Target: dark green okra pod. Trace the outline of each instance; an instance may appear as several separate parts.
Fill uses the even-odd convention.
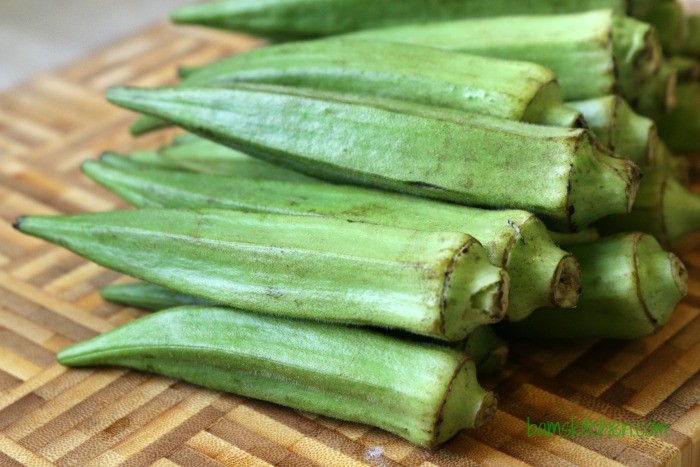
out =
[[[639,233],[628,233],[606,238],[590,243],[570,247],[571,252],[578,258],[581,265],[583,290],[575,313],[566,310],[543,308],[536,311],[525,320],[517,323],[505,323],[498,329],[510,336],[534,338],[609,338],[634,339],[650,335],[658,331],[668,320],[675,306],[687,293],[687,272],[681,261],[674,255],[663,250],[652,236]]]
[[[270,316],[219,307],[180,307],[147,316],[87,341],[62,350],[58,355],[60,363],[70,366],[118,365],[168,376],[206,387],[273,402],[297,409],[380,427],[423,447],[433,447],[449,439],[460,430],[484,425],[495,416],[497,397],[479,386],[473,362],[461,352],[440,346],[414,343],[360,328]]]
[[[669,113],[661,117],[658,122],[660,135],[662,139],[674,153],[694,155],[700,153],[700,107],[700,83],[694,82],[678,85],[676,92],[677,98],[677,106]]]
[[[534,63],[495,59],[397,43],[374,41],[369,48],[367,41],[345,39],[341,40],[301,42],[260,48],[213,63],[190,73],[179,86],[192,86],[221,85],[239,82],[264,83],[350,93],[373,95],[538,124],[566,127],[582,127],[582,118],[576,110],[564,106],[555,75],[549,70]],[[146,122],[141,122],[138,128],[147,129]]]
[[[161,171],[120,171],[95,162],[86,161],[82,167],[85,174],[137,207],[200,209],[205,207],[261,212],[272,212],[301,215],[326,216],[414,229],[463,232],[475,237],[487,248],[492,264],[503,267],[510,276],[510,302],[506,318],[513,320],[521,320],[539,306],[574,307],[578,293],[578,267],[574,258],[551,243],[545,225],[529,212],[509,210],[483,210],[357,187],[321,184],[287,183],[276,181],[242,179],[233,181],[220,177],[168,173]]]
[[[655,28],[658,39],[663,48],[664,55],[671,56],[678,54],[683,48],[686,43],[688,35],[688,26],[682,4],[676,1],[666,1],[660,3],[649,10],[642,20],[650,24]]]
[[[447,109],[431,107],[395,100],[284,87],[240,84],[219,88],[176,88],[154,89],[114,88],[108,91],[108,98],[116,104],[170,120],[185,128],[255,156],[316,177],[338,182],[367,185],[470,205],[531,210],[555,228],[576,230],[607,214],[628,211],[638,184],[639,170],[632,162],[612,157],[600,151],[586,130],[538,126]]]
[[[234,307],[304,318],[397,328],[446,340],[461,340],[478,325],[499,321],[507,309],[509,280],[504,270],[490,264],[487,252],[472,236],[451,232],[427,232],[327,218],[214,210],[192,211],[147,209],[66,216],[31,216],[18,219],[16,226],[20,231],[51,241],[111,269],[191,295]]]

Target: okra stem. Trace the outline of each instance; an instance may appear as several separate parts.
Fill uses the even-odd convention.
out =
[[[521,320],[536,308],[546,305],[568,307],[574,307],[578,294],[578,266],[574,257],[553,245],[544,224],[532,214],[522,211],[494,211],[472,208],[356,187],[322,184],[288,183],[270,180],[250,180],[240,179],[233,182],[220,177],[168,173],[160,171],[119,171],[88,160],[82,167],[85,174],[136,206],[145,206],[195,209],[208,207],[249,211],[332,217],[420,230],[439,230],[462,232],[474,236],[487,248],[492,264],[503,267],[510,276],[510,303],[507,313],[508,320]]]
[[[452,341],[462,339],[477,326],[502,320],[508,304],[509,277],[504,270],[489,263],[487,251],[472,236],[451,232],[425,232],[328,218],[206,210],[196,212],[161,209],[144,209],[68,216],[31,216],[18,219],[16,226],[20,231],[51,241],[111,269],[181,292],[225,305],[297,317],[395,328]]]
[[[499,330],[510,336],[534,338],[610,338],[635,339],[655,333],[667,322],[676,304],[687,292],[687,272],[683,264],[674,254],[664,251],[652,236],[639,233],[628,233],[606,238],[590,243],[570,246],[570,250],[578,258],[581,265],[583,291],[575,313],[565,310],[546,308],[537,310],[525,320],[517,323],[505,323],[499,326]]]
[[[297,409],[371,425],[387,430],[423,447],[433,447],[447,440],[462,429],[481,426],[493,418],[497,404],[497,397],[479,386],[473,362],[462,353],[442,346],[418,344],[363,329],[302,320],[295,320],[223,308],[198,306],[174,308],[144,317],[87,341],[62,350],[57,357],[61,363],[70,366],[117,365],[169,376],[206,387],[273,402]]]

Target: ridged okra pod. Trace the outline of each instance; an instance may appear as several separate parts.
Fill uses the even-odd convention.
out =
[[[574,258],[553,244],[544,225],[533,215],[525,211],[503,210],[492,211],[455,205],[356,187],[325,184],[286,183],[272,180],[227,180],[221,177],[168,173],[160,171],[122,171],[110,168],[95,162],[87,161],[82,167],[85,174],[137,207],[202,209],[210,208],[316,216],[324,216],[422,230],[453,231],[466,233],[475,237],[487,248],[492,264],[503,267],[510,276],[510,302],[506,318],[513,320],[522,319],[535,309],[546,305],[568,307],[575,306],[578,290],[578,267]]]
[[[657,122],[661,139],[665,140],[664,136],[661,129],[661,122],[669,112],[675,109],[679,100],[677,93],[677,88],[678,73],[675,67],[666,62],[664,62],[660,69],[653,77],[651,81],[641,88],[641,93],[639,97],[636,101],[632,101],[635,111]]]
[[[495,374],[501,372],[507,361],[509,352],[507,344],[504,340],[497,336],[493,330],[492,326],[485,325],[477,328],[469,335],[461,345],[461,349],[475,362],[478,374],[482,375]]]
[[[596,225],[602,233],[612,233],[630,231],[639,231],[651,234],[666,248],[676,248],[689,234],[700,230],[700,195],[693,193],[683,186],[676,178],[665,171],[658,168],[649,167],[645,171],[636,200],[631,212],[626,215],[614,215],[600,220]]]
[[[177,170],[222,176],[255,179],[259,178],[309,183],[318,182],[316,179],[291,170],[250,157],[240,152],[202,138],[189,134],[185,134],[175,138],[173,144],[162,147],[153,154],[168,168]],[[136,165],[146,169],[151,164],[139,164],[133,153],[126,157],[121,156],[110,153],[105,153],[99,157],[106,165],[127,169]]]
[[[428,0],[249,0],[224,0],[216,2],[184,6],[174,10],[170,17],[176,23],[195,24],[248,33],[274,39],[293,39],[318,37],[365,29],[384,27],[392,25],[452,20],[456,18],[482,18],[509,15],[524,15],[578,12],[606,8],[613,9],[621,15],[635,9],[638,15],[648,8],[634,8],[634,4],[647,2],[620,0],[489,0],[475,1],[453,0],[440,1]]]
[[[569,15],[519,16],[452,21],[365,31],[353,34],[346,37],[398,42],[491,57],[534,62],[551,69],[558,78],[565,100],[580,100],[620,93],[629,100],[638,97],[640,85],[647,82],[660,65],[661,52],[653,30],[649,25],[627,17],[616,17],[609,9]]]
[[[683,264],[674,254],[664,251],[652,236],[639,233],[629,233],[605,238],[594,242],[570,247],[571,252],[578,258],[581,265],[583,289],[576,312],[550,308],[543,308],[536,311],[527,319],[517,323],[506,323],[498,329],[510,336],[534,338],[608,338],[633,339],[650,335],[660,330],[668,320],[676,305],[687,293],[687,272]]]
[[[363,329],[325,323],[291,319],[216,307],[178,307],[144,317],[89,340],[64,349],[58,355],[58,361],[67,366],[117,365],[164,375],[213,389],[269,401],[293,408],[382,428],[423,447],[433,447],[448,440],[460,430],[484,425],[495,416],[497,397],[477,384],[474,363],[462,353],[445,347],[411,342]]]
[[[683,55],[700,58],[700,15],[691,15],[686,17],[687,25],[687,35],[682,50]]]
[[[133,307],[143,308],[147,310],[156,311],[182,306],[196,305],[205,306],[221,306],[223,305],[169,289],[158,285],[145,282],[135,282],[131,283],[112,285],[105,287],[100,290],[100,294],[103,299],[111,302]]]
[[[192,72],[182,81],[181,86],[221,85],[239,82],[264,83],[379,96],[545,125],[568,127],[582,126],[580,113],[564,106],[555,75],[549,70],[533,63],[503,60],[389,42],[372,42],[371,47],[365,40],[343,40],[302,42],[260,48],[219,61]],[[147,128],[143,122],[139,127]]]
[[[396,100],[275,86],[239,84],[220,88],[167,88],[157,89],[111,88],[107,97],[118,105],[167,119],[188,130],[258,157],[316,177],[336,182],[366,185],[468,205],[532,210],[555,228],[576,230],[609,213],[627,212],[634,197],[639,174],[636,164],[601,153],[586,130],[538,126],[458,111],[425,106]]]
[[[304,318],[397,328],[446,340],[461,340],[477,326],[502,319],[507,308],[509,280],[504,270],[490,264],[486,250],[472,236],[451,232],[427,232],[327,218],[214,210],[190,211],[148,209],[67,216],[31,216],[18,219],[16,226],[20,231],[51,241],[108,268],[184,293],[233,307]]]
[[[102,298],[108,301],[134,307],[155,311],[182,306],[198,305],[203,306],[222,306],[219,304],[178,292],[153,284],[141,282],[107,286],[100,291]],[[462,341],[454,343],[454,347],[466,353],[474,362],[479,374],[491,374],[499,372],[505,364],[508,356],[508,348],[505,342],[496,335],[488,324],[476,328]],[[404,334],[402,337],[409,337]]]
[[[700,153],[700,117],[700,83],[695,82],[678,85],[676,92],[678,105],[669,113],[661,117],[658,122],[660,135],[662,139],[673,152],[683,154],[696,154]]]
[[[677,54],[684,48],[688,34],[688,27],[682,3],[675,1],[665,1],[658,4],[649,10],[642,20],[650,24],[655,28],[658,39],[663,48],[664,54],[668,56],[672,56]]]
[[[582,113],[590,129],[599,142],[618,155],[631,160],[642,167],[652,164],[658,142],[657,128],[653,120],[642,116],[634,112],[624,99],[619,96],[613,95],[581,101],[568,102],[567,104]]]

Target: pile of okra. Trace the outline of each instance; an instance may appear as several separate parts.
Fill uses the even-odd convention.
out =
[[[135,136],[175,126],[182,129],[171,143],[155,150],[105,154],[82,165],[83,173],[132,205],[136,209],[65,216],[27,216],[17,219],[16,229],[60,245],[97,263],[140,280],[102,289],[104,299],[158,311],[58,353],[59,362],[71,366],[116,365],[167,375],[210,388],[275,402],[289,407],[380,427],[423,447],[436,447],[459,431],[487,424],[496,411],[497,395],[480,387],[476,376],[500,371],[506,360],[505,337],[540,339],[602,338],[635,339],[660,331],[687,290],[687,271],[673,251],[700,226],[700,196],[689,191],[689,155],[700,151],[700,18],[685,15],[679,3],[668,0],[371,0],[226,0],[183,7],[172,12],[172,21],[246,33],[271,40],[263,46],[206,65],[181,64],[177,86],[157,88],[118,87],[107,90],[108,101],[141,114],[130,129]]]

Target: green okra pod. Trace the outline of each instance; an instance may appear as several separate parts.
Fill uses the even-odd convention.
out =
[[[365,31],[353,34],[346,37],[405,43],[477,55],[534,62],[551,69],[557,76],[565,100],[582,100],[613,94],[621,94],[629,100],[638,98],[640,86],[648,82],[661,64],[660,48],[652,27],[635,19],[615,16],[609,9],[578,14],[492,18],[452,21]]]
[[[461,343],[461,348],[476,364],[478,374],[482,375],[499,373],[504,367],[508,358],[508,347],[505,341],[496,335],[491,326],[485,325],[477,328]]]
[[[453,110],[430,107],[396,100],[273,86],[238,84],[225,87],[143,89],[114,87],[108,91],[108,99],[121,106],[167,119],[191,131],[258,157],[316,177],[338,182],[372,186],[470,205],[531,210],[555,228],[576,230],[609,213],[628,211],[638,183],[639,169],[634,163],[601,153],[586,130],[538,126]]]
[[[659,126],[659,132],[661,139],[665,140],[661,127],[661,123],[665,116],[674,110],[679,100],[677,96],[677,89],[678,73],[676,68],[665,61],[657,73],[649,83],[641,88],[641,93],[638,99],[633,102],[633,106],[636,111],[641,114],[656,121]]]
[[[696,154],[700,153],[700,117],[700,83],[694,82],[679,84],[676,92],[678,104],[670,113],[661,117],[658,122],[660,136],[673,153],[688,154]]]
[[[217,210],[188,211],[159,209],[147,209],[66,216],[31,216],[18,219],[16,229],[53,242],[108,268],[184,293],[233,307],[297,317],[395,328],[448,340],[461,340],[475,327],[502,319],[507,308],[509,281],[507,273],[489,262],[487,251],[471,236],[453,232],[427,232],[320,217],[249,213]]]
[[[688,33],[688,27],[682,3],[675,1],[665,1],[656,5],[647,12],[642,19],[654,27],[659,41],[663,48],[664,54],[668,56],[672,56],[678,54],[684,47]]]
[[[604,145],[616,154],[631,160],[642,167],[652,163],[658,142],[657,130],[654,121],[635,113],[622,97],[612,95],[603,97],[581,101],[568,102],[567,104],[582,113],[590,129],[600,143]]]
[[[578,258],[581,265],[583,290],[576,313],[552,308],[543,308],[536,311],[527,319],[517,323],[504,323],[498,330],[510,336],[534,338],[603,338],[634,339],[650,335],[660,330],[668,320],[676,305],[687,293],[687,272],[683,264],[674,254],[664,251],[652,236],[639,233],[628,233],[601,239],[595,242],[571,246],[570,250]]]
[[[107,286],[100,291],[101,296],[108,301],[128,306],[143,308],[149,310],[158,311],[181,306],[197,305],[204,306],[222,306],[219,304],[178,292],[153,284],[141,282]],[[508,348],[505,341],[496,336],[491,327],[484,325],[476,328],[462,341],[456,343],[455,347],[464,352],[475,362],[478,374],[491,374],[499,372],[505,364],[508,356]]]
[[[693,57],[700,58],[700,15],[691,15],[686,17],[687,25],[687,33],[685,42],[682,49],[682,54]]]
[[[652,170],[660,171],[669,175],[676,179],[682,185],[686,187],[690,185],[690,161],[688,157],[674,155],[668,148],[663,141],[659,141],[652,166]]]
[[[226,0],[186,6],[175,9],[171,14],[171,18],[175,23],[203,25],[223,29],[243,32],[274,39],[294,39],[318,37],[365,29],[385,27],[392,25],[452,20],[456,18],[484,18],[508,15],[525,15],[579,12],[605,8],[610,8],[619,14],[629,13],[644,14],[649,9],[644,2],[621,0],[537,0],[533,1],[513,0],[468,1],[460,0],[445,0],[441,1],[427,0],[268,0]]]
[[[462,429],[479,427],[489,422],[495,414],[498,397],[478,385],[474,364],[465,354],[449,348],[406,341],[364,329],[324,323],[270,316],[232,309],[199,306],[174,308],[144,317],[89,340],[64,349],[57,355],[60,363],[71,366],[116,365],[165,375],[209,388],[269,401],[293,408],[332,417],[371,425],[387,430],[423,447],[433,447],[446,441]]]
[[[179,292],[154,284],[143,282],[137,282],[133,283],[113,285],[105,287],[100,290],[100,294],[103,299],[111,302],[133,307],[137,307],[153,311],[158,311],[179,306],[193,305],[210,306],[222,306],[214,302],[210,301]]]
[[[639,231],[651,234],[666,248],[676,248],[690,234],[700,230],[700,195],[693,193],[686,188],[673,176],[666,171],[654,167],[650,167],[645,170],[636,201],[630,214],[619,216],[615,215],[602,219],[595,224],[602,233],[613,233],[629,231]]]
[[[540,220],[528,212],[509,210],[483,210],[357,187],[322,184],[288,183],[271,180],[239,180],[231,181],[221,177],[168,173],[160,171],[120,171],[88,160],[82,165],[83,172],[133,205],[139,207],[200,209],[210,208],[332,217],[420,230],[454,231],[466,233],[476,238],[487,248],[492,264],[503,267],[510,276],[510,302],[506,318],[519,321],[535,309],[546,305],[566,307],[574,307],[578,294],[578,267],[574,257],[553,245],[545,227]]]
[[[219,61],[190,73],[179,86],[193,86],[220,85],[239,82],[264,83],[379,96],[538,124],[566,127],[583,126],[581,115],[573,109],[564,106],[555,75],[549,70],[534,63],[495,59],[391,42],[373,42],[369,48],[367,41],[345,40],[302,42],[260,48]]]
[[[681,84],[700,80],[700,62],[695,58],[684,56],[675,56],[666,60],[676,71],[677,79],[677,83]]]

